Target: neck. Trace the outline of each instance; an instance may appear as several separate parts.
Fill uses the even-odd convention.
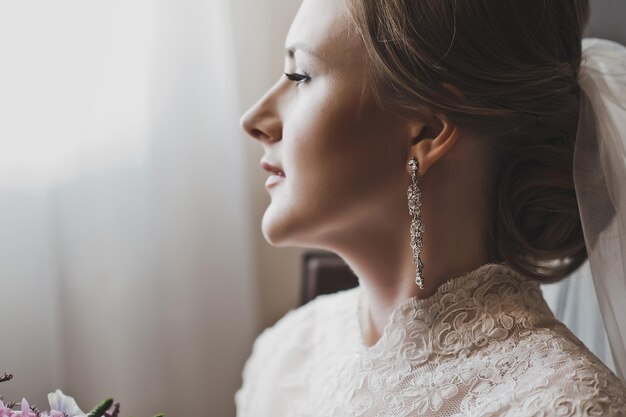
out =
[[[481,203],[474,188],[465,183],[460,186],[439,183],[436,189],[424,181],[423,195],[427,198],[422,205],[422,218],[426,227],[421,258],[424,263],[423,275],[426,287],[420,290],[415,283],[416,266],[413,261],[410,245],[410,219],[406,207],[397,207],[396,216],[382,215],[378,218],[389,219],[386,223],[360,227],[361,235],[332,249],[347,263],[358,278],[364,294],[361,322],[365,344],[371,346],[379,339],[392,313],[400,304],[413,297],[426,298],[435,293],[438,287],[448,280],[462,276],[489,262],[484,236],[485,227],[481,221]],[[435,196],[435,189],[440,190]]]

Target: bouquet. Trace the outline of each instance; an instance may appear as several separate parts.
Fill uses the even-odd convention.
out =
[[[120,403],[114,403],[114,399],[108,399],[103,401],[87,413],[83,412],[78,406],[75,400],[70,396],[65,395],[62,391],[57,389],[54,393],[48,394],[48,398],[50,411],[41,411],[34,406],[30,405],[24,397],[20,403],[14,402],[4,404],[2,396],[0,396],[0,417],[119,417],[120,407]],[[13,378],[12,374],[3,373],[0,377],[0,382],[4,382]],[[162,413],[154,417],[163,417]]]

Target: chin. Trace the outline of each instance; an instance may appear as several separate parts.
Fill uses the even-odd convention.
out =
[[[286,221],[288,220],[287,217],[278,213],[274,213],[272,209],[272,205],[270,205],[264,214],[262,221],[262,232],[265,239],[270,245],[277,247],[286,246],[287,244],[287,233],[284,231],[287,227]]]
[[[277,210],[271,204],[265,211],[262,221],[262,232],[265,239],[269,244],[275,247],[299,247],[308,246],[303,240],[303,231],[304,223],[302,218],[290,215],[285,210]]]

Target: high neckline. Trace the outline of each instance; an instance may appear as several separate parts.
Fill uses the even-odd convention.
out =
[[[362,287],[357,287],[356,304],[353,325],[357,330],[358,350],[364,353],[375,353],[381,351],[390,342],[395,343],[406,336],[403,324],[407,320],[419,316],[421,320],[428,322],[434,321],[442,310],[434,307],[438,304],[449,294],[454,293],[457,297],[457,301],[460,299],[473,297],[475,289],[486,280],[494,276],[505,276],[515,282],[526,281],[531,279],[518,273],[504,263],[488,263],[461,276],[449,279],[445,283],[438,287],[434,294],[426,298],[411,297],[397,306],[390,315],[379,339],[371,346],[366,345],[362,326],[360,320],[365,293]]]

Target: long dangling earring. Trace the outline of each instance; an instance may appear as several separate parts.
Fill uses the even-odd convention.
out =
[[[424,289],[424,281],[422,276],[423,266],[420,256],[423,246],[423,237],[424,227],[421,218],[421,192],[419,188],[417,173],[418,167],[418,162],[413,156],[409,162],[411,176],[411,184],[408,189],[407,194],[408,200],[409,214],[413,217],[410,230],[411,234],[411,246],[413,253],[413,261],[417,266],[415,281],[419,288]]]

